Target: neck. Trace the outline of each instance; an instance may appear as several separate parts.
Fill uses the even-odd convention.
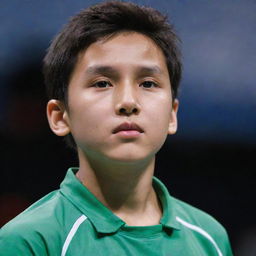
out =
[[[142,161],[124,163],[124,162],[109,160],[90,159],[79,151],[80,167],[77,176],[82,182],[96,197],[100,201],[115,214],[122,219],[129,225],[138,226],[151,225],[158,224],[161,217],[161,207],[152,186],[152,178],[154,170],[155,157]]]

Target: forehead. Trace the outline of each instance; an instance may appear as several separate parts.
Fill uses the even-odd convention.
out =
[[[80,53],[77,65],[78,64],[81,63],[83,67],[90,67],[96,65],[109,65],[119,67],[124,67],[140,65],[144,65],[157,66],[164,72],[168,72],[166,63],[164,55],[162,51],[158,45],[150,38],[142,34],[135,32],[122,32],[113,36],[102,39],[92,44],[85,50]]]

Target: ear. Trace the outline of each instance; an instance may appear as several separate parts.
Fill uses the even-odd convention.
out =
[[[50,128],[57,136],[64,136],[70,133],[70,129],[68,119],[68,115],[63,103],[62,102],[58,100],[53,99],[49,101],[47,105],[47,116]]]
[[[171,113],[170,120],[169,124],[168,133],[169,134],[171,135],[176,133],[178,124],[177,119],[177,114],[178,110],[179,102],[176,98],[173,103]]]

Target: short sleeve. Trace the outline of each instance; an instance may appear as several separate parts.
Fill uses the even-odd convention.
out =
[[[42,256],[44,255],[48,255],[47,252],[46,248],[42,240],[38,234],[32,232],[27,229],[17,226],[13,226],[11,225],[7,227],[3,227],[0,231],[0,256],[16,256],[21,255],[32,256],[38,255]]]

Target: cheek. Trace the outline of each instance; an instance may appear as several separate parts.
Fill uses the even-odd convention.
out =
[[[99,128],[103,126],[105,127],[104,121],[104,117],[106,117],[108,111],[108,107],[104,104],[97,104],[97,101],[93,101],[92,99],[87,99],[83,98],[77,102],[73,102],[73,104],[70,104],[70,111],[71,117],[70,121],[71,125],[71,130],[74,136],[78,139],[83,137],[83,138],[87,137],[88,140],[92,139],[92,137],[96,136],[98,133]]]
[[[109,111],[109,107],[110,103],[109,97],[97,97],[92,93],[91,93],[87,91],[80,93],[80,98],[76,97],[76,99],[70,103],[71,114],[76,115],[76,120],[81,121],[84,119],[89,120],[88,125],[91,123],[99,122],[104,115]]]
[[[171,103],[169,100],[163,99],[160,101],[154,102],[151,106],[151,107],[147,109],[146,115],[148,116],[147,121],[149,122],[148,128],[149,126],[148,135],[148,144],[149,148],[155,147],[154,148],[154,152],[156,153],[161,148],[165,141],[168,134],[169,123],[170,119],[171,111]]]
[[[169,125],[171,114],[171,101],[169,98],[161,97],[160,99],[156,101],[152,101],[153,103],[148,111],[151,113],[147,113],[151,116],[152,125],[157,127],[162,131],[167,131]]]

